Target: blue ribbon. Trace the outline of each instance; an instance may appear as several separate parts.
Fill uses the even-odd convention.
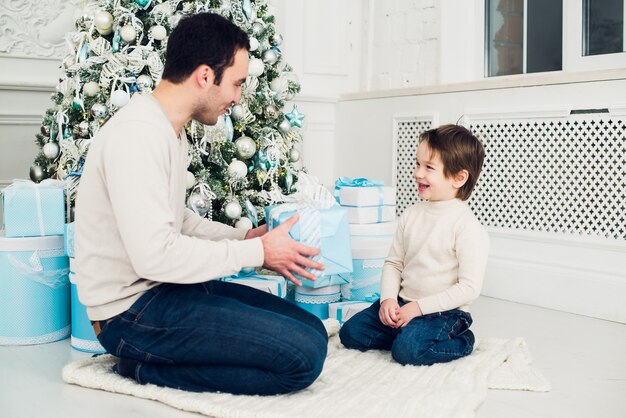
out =
[[[339,203],[339,190],[343,187],[378,187],[379,195],[379,205],[383,205],[384,201],[384,194],[383,190],[381,186],[385,186],[383,182],[379,180],[372,180],[365,178],[361,178],[339,177],[335,182],[334,196]],[[382,218],[382,209],[379,208],[379,223]]]

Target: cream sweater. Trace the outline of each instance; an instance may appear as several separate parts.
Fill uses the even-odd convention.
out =
[[[90,147],[77,195],[75,227],[76,280],[80,302],[87,306],[87,313],[91,320],[107,319],[126,310],[148,289],[164,282],[188,284],[201,282],[234,274],[244,267],[255,267],[263,265],[264,255],[261,239],[242,240],[247,231],[203,219],[185,207],[186,178],[188,146],[184,130],[178,138],[160,104],[149,94],[135,94],[129,103],[105,124],[95,137]]]
[[[423,314],[459,309],[467,311],[471,302],[480,295],[488,255],[489,241],[488,234],[465,202],[455,199],[446,201],[432,202],[424,201],[407,209],[401,216],[390,253],[384,264],[381,285],[381,301],[399,296],[406,301],[417,301]]]

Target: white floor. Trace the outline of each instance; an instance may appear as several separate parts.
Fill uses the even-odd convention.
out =
[[[486,401],[477,412],[477,418],[563,417],[574,418],[626,417],[626,325],[483,297],[473,305],[474,331],[478,337],[524,337],[528,343],[536,365],[552,383],[552,392],[539,393],[490,390]],[[156,402],[82,388],[62,383],[60,368],[69,361],[88,357],[70,348],[69,340],[46,345],[17,347],[0,347],[0,418],[45,417],[82,418],[117,417],[121,418],[200,417],[195,414],[185,413]]]

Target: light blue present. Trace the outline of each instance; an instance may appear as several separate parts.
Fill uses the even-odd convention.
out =
[[[75,247],[74,234],[74,222],[72,222],[65,224],[64,240],[64,244],[65,254],[69,257],[74,259],[75,255],[74,249]]]
[[[80,301],[78,297],[77,288],[75,283],[76,277],[74,259],[70,259],[70,269],[69,278],[71,285],[71,347],[79,351],[93,353],[102,353],[106,352],[96,337],[92,324],[88,317],[85,306]]]
[[[31,237],[55,235],[63,235],[65,227],[65,213],[64,182],[56,180],[47,179],[38,184],[31,181],[21,180],[16,180],[2,192],[2,197],[4,212],[4,225],[6,237]]]
[[[380,298],[380,286],[384,262],[389,252],[392,241],[360,239],[352,239],[353,269],[350,283],[340,286],[343,300],[374,302]]]
[[[341,300],[340,286],[335,285],[318,288],[311,288],[303,286],[296,286],[295,294],[294,297],[296,305],[306,310],[321,319],[327,319],[329,316],[328,305]]]
[[[316,280],[312,281],[297,275],[302,281],[303,286],[317,288],[332,285],[344,284],[349,282],[349,274],[352,270],[352,258],[347,213],[345,209],[336,205],[326,208],[319,209],[309,205],[287,203],[287,204],[266,207],[266,217],[269,231],[278,226],[296,213],[300,214],[300,220],[290,229],[289,234],[293,239],[309,246],[321,248],[320,255],[311,258],[325,265],[324,271],[307,269],[316,276]]]
[[[236,275],[220,279],[221,281],[235,283],[254,288],[272,294],[281,298],[287,298],[287,282],[284,277],[277,275],[258,274],[253,271],[251,272],[247,272],[243,271]]]
[[[370,307],[373,303],[371,302],[351,301],[343,301],[339,302],[331,303],[328,306],[328,314],[330,318],[336,319],[342,324],[359,312]]]
[[[22,345],[48,343],[66,338],[70,335],[70,291],[68,258],[64,256],[62,236],[15,238],[6,238],[0,234],[0,345]]]

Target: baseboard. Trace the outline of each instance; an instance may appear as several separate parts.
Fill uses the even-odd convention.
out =
[[[569,237],[561,235],[554,239],[555,234],[534,233],[522,232],[517,236],[515,232],[506,232],[490,231],[491,249],[482,295],[568,312],[622,323],[626,323],[626,242],[593,238],[587,240],[578,236]]]

